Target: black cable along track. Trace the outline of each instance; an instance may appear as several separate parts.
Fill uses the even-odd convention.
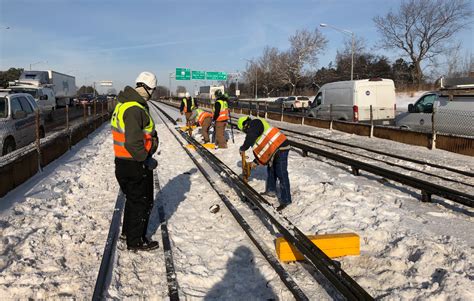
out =
[[[295,226],[286,217],[284,222],[288,223],[290,230],[284,227],[262,204],[269,204],[265,199],[250,186],[242,181],[238,175],[199,143],[184,132],[179,131],[183,138],[195,147],[202,157],[208,162],[213,162],[212,166],[218,174],[224,173],[233,182],[235,190],[240,190],[252,204],[259,208],[262,213],[266,215],[271,222],[280,232],[285,238],[289,242],[297,248],[303,255],[309,264],[319,271],[333,286],[336,290],[349,300],[373,300],[373,298],[356,282],[347,274],[330,258],[317,247]],[[153,105],[159,110],[169,119],[173,120],[169,115],[156,105]]]
[[[284,268],[267,247],[259,242],[257,235],[254,231],[228,199],[223,193],[219,191],[217,185],[206,170],[202,166],[185,146],[183,146],[177,135],[169,127],[160,115],[159,116],[163,121],[175,138],[182,147],[193,162],[197,167],[226,206],[239,224],[249,237],[250,239],[261,253],[274,269],[282,281],[294,296],[296,300],[309,300],[307,296],[303,292]],[[176,121],[170,119],[171,122],[176,125]]]
[[[444,176],[435,174],[410,167],[376,158],[369,156],[371,155],[362,154],[348,150],[344,149],[338,147],[325,144],[320,144],[321,146],[333,149],[365,158],[376,161],[381,162],[390,166],[398,167],[410,171],[417,172],[423,174],[441,179],[447,181],[467,186],[474,187],[474,185],[467,183],[454,179],[448,178]],[[301,140],[302,141],[317,144],[317,142],[311,140],[293,136],[294,137],[288,136],[289,137]],[[307,136],[303,134],[296,134],[298,135]],[[288,130],[282,129],[283,132]],[[314,138],[316,137],[308,136]],[[334,141],[330,143],[335,143]]]

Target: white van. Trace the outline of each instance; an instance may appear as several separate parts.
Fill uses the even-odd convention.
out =
[[[386,124],[390,124],[395,117],[396,103],[395,89],[394,82],[389,79],[374,78],[361,80],[333,82],[323,85],[319,90],[308,112],[308,116],[317,118],[338,120],[355,121],[370,121],[370,106],[372,106],[373,118],[377,123]]]

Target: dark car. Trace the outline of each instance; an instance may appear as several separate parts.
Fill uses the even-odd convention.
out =
[[[96,101],[99,103],[107,103],[107,96],[105,95],[99,95],[98,97],[97,95]]]
[[[92,103],[93,102],[95,98],[93,94],[92,93],[88,93],[86,94],[82,94],[77,98],[79,103],[80,104],[84,105],[88,105]]]

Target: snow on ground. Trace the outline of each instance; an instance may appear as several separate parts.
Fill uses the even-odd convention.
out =
[[[88,299],[92,294],[105,241],[117,194],[118,189],[114,175],[112,144],[108,127],[105,125],[96,132],[78,144],[70,151],[25,183],[2,198],[0,220],[0,295],[4,299],[46,299],[64,297],[74,297],[78,299]]]
[[[474,270],[472,249],[474,245],[474,236],[472,230],[474,221],[472,211],[452,210],[440,204],[421,203],[418,199],[419,193],[401,185],[385,181],[378,177],[368,174],[357,177],[352,175],[347,167],[330,161],[325,162],[317,158],[305,158],[292,150],[289,159],[289,170],[293,203],[283,213],[297,226],[308,234],[325,233],[356,232],[361,236],[361,255],[341,259],[343,269],[371,293],[374,297],[390,300],[406,299],[433,300],[455,299],[466,300],[474,299],[472,274]],[[472,167],[472,158],[440,151],[419,150],[420,148],[387,141],[383,147],[393,150],[395,144],[401,152],[416,158],[418,154],[429,153],[430,160],[439,163],[455,162],[454,166]],[[241,172],[238,148],[243,143],[244,135],[235,132],[235,145],[229,141],[229,149],[215,151],[217,156],[237,172]],[[252,172],[251,185],[259,191],[263,191],[266,171],[260,167]],[[373,146],[384,140],[355,137]]]

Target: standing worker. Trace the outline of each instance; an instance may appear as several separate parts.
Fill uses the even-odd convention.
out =
[[[186,126],[190,126],[192,125],[191,116],[193,110],[197,108],[194,98],[193,99],[187,91],[185,95],[186,96],[182,100],[180,107],[180,110],[181,116],[184,112],[186,119]]]
[[[116,106],[111,119],[112,132],[114,143],[115,163],[116,167],[115,174],[121,189],[126,197],[126,201],[124,213],[122,232],[126,237],[127,249],[135,251],[146,251],[158,248],[158,242],[148,239],[146,235],[150,213],[153,206],[153,184],[153,171],[159,163],[151,156],[156,152],[158,145],[158,139],[153,120],[150,114],[147,103],[157,85],[156,76],[150,72],[141,72],[136,80],[136,89],[127,86],[118,96],[119,102]]]
[[[192,111],[191,120],[192,120],[198,125],[202,127],[202,134],[204,142],[204,143],[208,143],[210,142],[209,133],[209,129],[211,125],[213,116],[212,114],[201,109],[197,109]]]
[[[238,129],[246,133],[246,137],[244,143],[240,148],[241,155],[244,155],[246,150],[252,147],[255,158],[254,162],[258,164],[267,166],[267,173],[266,188],[263,194],[272,197],[276,197],[276,181],[279,180],[279,186],[281,194],[280,204],[275,210],[280,211],[291,204],[290,184],[288,174],[288,155],[290,147],[289,143],[284,134],[277,128],[270,125],[265,119],[261,118],[252,119],[248,116],[238,118]]]
[[[225,130],[228,121],[230,117],[230,113],[228,108],[227,99],[228,98],[226,94],[222,94],[222,93],[219,89],[216,93],[216,101],[214,105],[214,113],[212,121],[215,127],[216,144],[218,148],[227,148],[227,142],[225,138]]]

